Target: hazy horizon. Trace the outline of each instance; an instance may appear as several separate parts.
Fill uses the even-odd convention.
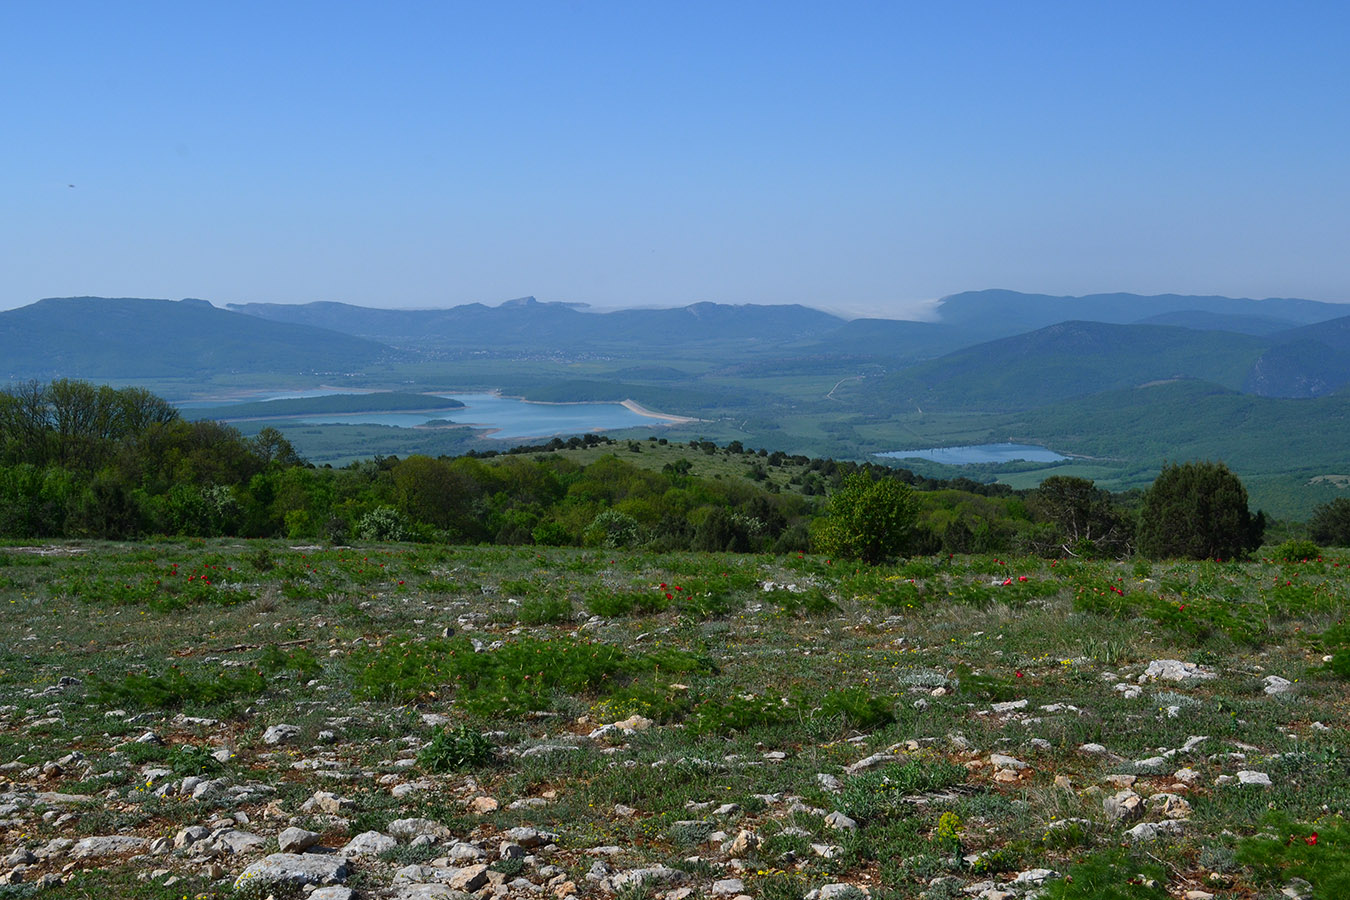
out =
[[[854,315],[916,316],[942,296],[987,286],[1056,295],[1126,292],[1350,300],[1341,236],[1350,231],[1350,170],[1342,160],[1350,126],[1337,112],[1350,61],[1340,48],[1350,9],[1329,3],[1281,9],[1257,3],[838,4],[407,4],[389,8],[310,3],[197,6],[150,2],[119,8],[84,2],[0,5],[0,69],[13,88],[1,102],[12,139],[0,146],[2,310],[57,296],[205,297],[217,303],[334,301],[374,307],[435,308],[530,295],[602,309],[716,303],[798,304]]]

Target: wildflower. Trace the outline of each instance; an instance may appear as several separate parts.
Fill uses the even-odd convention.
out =
[[[1311,846],[1317,844],[1318,840],[1318,833],[1314,830],[1309,836],[1304,839],[1306,844]]]

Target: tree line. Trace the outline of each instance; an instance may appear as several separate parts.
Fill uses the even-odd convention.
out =
[[[1114,495],[1083,479],[1056,475],[1031,492],[964,479],[938,480],[880,464],[827,460],[694,440],[663,470],[640,467],[623,456],[643,443],[590,435],[512,449],[453,457],[377,457],[338,468],[317,468],[300,458],[281,432],[267,427],[251,438],[220,422],[184,420],[172,405],[147,391],[62,380],[13,386],[0,392],[0,538],[80,537],[122,539],[151,535],[270,537],[341,542],[354,539],[626,547],[678,550],[797,552],[810,549],[871,560],[897,555],[976,552],[1123,556],[1140,551],[1152,556],[1235,557],[1260,546],[1265,516],[1250,514],[1241,481],[1219,463],[1168,465],[1150,491]],[[705,477],[691,473],[698,456],[743,456],[745,477]],[[1350,501],[1339,501],[1313,518],[1331,538],[1339,522],[1350,526]],[[598,446],[617,450],[584,463],[553,450]]]

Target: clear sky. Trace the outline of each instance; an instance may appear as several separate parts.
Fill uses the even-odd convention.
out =
[[[63,295],[202,297],[216,302],[337,300],[370,306],[440,306],[525,296],[612,306],[796,302],[831,309],[901,316],[946,293],[994,287],[1065,295],[1118,290],[1350,301],[1350,7],[1346,2],[762,2],[188,2],[0,2],[0,309]]]

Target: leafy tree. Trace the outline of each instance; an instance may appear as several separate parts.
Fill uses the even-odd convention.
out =
[[[813,542],[818,551],[835,557],[857,559],[873,564],[903,552],[914,528],[918,513],[918,505],[909,486],[895,479],[886,477],[874,482],[866,472],[856,472],[846,478],[842,487],[830,499],[827,514],[815,521],[812,536]]]
[[[1099,552],[1128,552],[1131,529],[1127,518],[1115,505],[1109,492],[1096,487],[1091,480],[1067,476],[1052,476],[1044,481],[1029,497],[1028,506],[1035,517],[1054,526],[1053,539],[1056,547],[1074,555],[1095,555]]]
[[[1309,534],[1312,539],[1321,544],[1337,546],[1350,546],[1350,498],[1338,498],[1321,505],[1314,510],[1309,522]]]
[[[1138,526],[1137,541],[1139,550],[1149,557],[1206,559],[1242,557],[1260,545],[1265,526],[1265,514],[1252,515],[1249,510],[1247,492],[1241,481],[1222,463],[1191,462],[1167,465],[1144,496]]]

